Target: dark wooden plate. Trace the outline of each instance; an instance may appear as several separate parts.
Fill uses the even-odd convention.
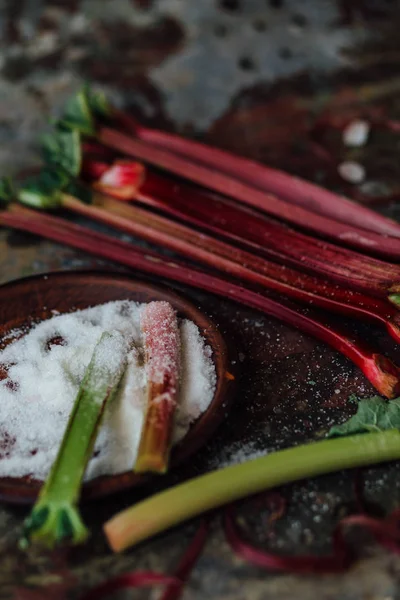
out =
[[[97,271],[71,271],[53,273],[25,278],[0,286],[0,347],[5,347],[9,340],[1,342],[2,337],[12,329],[27,326],[52,316],[52,309],[64,313],[106,302],[125,299],[142,302],[154,300],[167,300],[175,307],[179,315],[190,319],[195,322],[213,351],[213,358],[217,374],[217,386],[213,400],[209,408],[193,425],[185,437],[172,451],[171,460],[172,468],[186,460],[208,440],[227,413],[232,396],[232,379],[228,371],[227,349],[224,340],[213,322],[186,299],[165,288],[116,273],[108,273]],[[99,477],[84,485],[83,494],[84,499],[100,497],[150,481],[150,476],[135,475],[132,471],[116,475]],[[42,483],[29,477],[22,478],[0,478],[0,499],[17,503],[34,502]]]

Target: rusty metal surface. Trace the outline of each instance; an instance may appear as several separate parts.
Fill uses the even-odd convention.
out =
[[[37,164],[37,139],[48,119],[85,78],[95,82],[115,100],[146,122],[194,136],[281,167],[368,201],[371,195],[398,194],[398,136],[387,121],[400,119],[399,43],[400,2],[379,0],[334,1],[330,0],[103,0],[6,1],[0,2],[0,172],[12,172]],[[216,298],[180,288],[213,317],[238,351],[239,392],[235,408],[216,438],[193,462],[167,478],[165,485],[246,455],[312,438],[352,409],[346,400],[351,393],[372,391],[362,375],[336,352],[275,321]],[[192,523],[159,537],[120,557],[109,554],[99,525],[119,508],[153,491],[146,488],[84,509],[94,534],[86,547],[76,551],[46,555],[33,551],[23,556],[15,546],[26,509],[0,506],[0,598],[18,600],[78,598],[81,591],[115,574],[145,568],[171,573],[195,527]],[[326,577],[298,577],[263,573],[236,558],[228,548],[216,518],[207,546],[184,592],[184,599],[256,599],[386,600],[400,598],[400,559],[377,548],[366,535],[354,535],[354,545],[361,560],[346,574]],[[340,474],[289,486],[282,491],[289,509],[272,531],[268,527],[268,511],[249,502],[239,508],[249,537],[263,546],[285,553],[329,552],[334,520],[353,509],[353,474]],[[105,263],[69,249],[19,234],[0,231],[0,282],[56,268],[80,268]],[[364,471],[366,501],[373,514],[381,514],[395,507],[399,499],[398,466],[393,465]],[[367,146],[356,150],[342,146],[340,124],[360,115],[375,122]],[[337,163],[351,158],[365,165],[367,177],[363,185],[351,188],[337,176]],[[364,327],[359,331],[396,358],[399,352],[380,330]],[[158,598],[159,592],[139,592],[125,597]],[[396,215],[395,203],[389,209]]]

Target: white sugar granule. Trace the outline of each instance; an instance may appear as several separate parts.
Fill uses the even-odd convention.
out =
[[[146,379],[141,350],[140,316],[142,305],[127,301],[118,301],[55,317],[40,323],[23,337],[7,346],[0,354],[0,367],[6,367],[8,378],[0,382],[0,476],[18,477],[28,475],[38,479],[45,479],[57,453],[73,403],[96,344],[104,331],[121,333],[128,344],[133,345],[118,395],[108,407],[96,441],[94,452],[86,472],[86,480],[105,474],[117,473],[131,470],[135,460],[140,436],[146,399]],[[207,409],[213,397],[216,379],[210,348],[206,346],[196,325],[188,320],[180,323],[182,351],[182,376],[174,439],[178,440],[185,434],[191,422]],[[106,359],[113,362],[112,353]]]

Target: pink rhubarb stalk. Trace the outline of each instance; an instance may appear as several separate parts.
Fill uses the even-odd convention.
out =
[[[194,187],[179,183],[148,171],[143,185],[137,189],[132,197],[149,207],[161,210],[168,215],[227,239],[265,257],[332,280],[347,287],[375,295],[387,295],[387,290],[394,291],[400,280],[400,268],[396,265],[366,256],[349,249],[339,247],[296,231],[279,222],[220,196],[213,195]],[[108,186],[107,193],[120,200],[118,188],[120,184],[118,170],[114,169],[113,186]],[[97,181],[97,189],[102,190],[101,183]]]
[[[106,197],[94,198],[95,205],[87,205],[70,196],[63,196],[63,206],[81,215],[103,222],[153,243],[177,252],[186,257],[245,281],[279,293],[304,303],[318,306],[333,312],[364,320],[368,320],[384,325],[395,340],[400,343],[400,316],[398,310],[394,305],[383,299],[373,298],[365,294],[336,286],[329,282],[272,262],[204,234],[194,229],[147,211],[137,206],[127,205]]]
[[[229,175],[217,171],[211,167],[192,162],[184,157],[180,156],[137,139],[133,139],[128,136],[109,128],[101,127],[98,132],[98,140],[113,149],[146,162],[204,187],[209,190],[223,194],[243,204],[254,208],[324,237],[345,245],[359,249],[369,254],[395,259],[400,259],[400,239],[392,237],[387,237],[352,226],[344,224],[314,213],[300,206],[293,205],[282,200],[271,194],[266,193]]]
[[[336,194],[319,186],[284,172],[236,155],[230,152],[213,147],[169,133],[143,126],[129,116],[119,111],[115,114],[117,123],[121,123],[126,130],[132,133],[141,140],[157,147],[179,155],[190,160],[226,174],[266,193],[275,195],[281,199],[337,221],[387,236],[400,237],[400,227],[398,223],[352,201],[341,195]]]
[[[138,473],[150,472],[163,473],[167,471],[173,428],[175,410],[177,404],[180,370],[180,339],[176,312],[168,302],[150,302],[144,307],[141,317],[141,328],[144,340],[145,360],[147,379],[147,407],[134,471]]]

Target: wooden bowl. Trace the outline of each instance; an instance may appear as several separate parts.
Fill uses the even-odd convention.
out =
[[[214,397],[207,411],[200,416],[180,443],[175,446],[171,455],[171,468],[175,467],[186,460],[208,440],[227,413],[232,396],[232,377],[229,373],[227,350],[224,340],[213,322],[186,299],[165,288],[116,273],[109,273],[98,271],[67,271],[29,277],[0,286],[0,348],[5,346],[10,340],[1,341],[2,337],[12,329],[24,326],[32,326],[35,322],[52,317],[52,309],[64,313],[111,301],[127,299],[144,303],[153,300],[166,300],[174,306],[180,316],[192,320],[199,328],[207,343],[213,350],[213,358],[217,375],[217,384]],[[137,475],[130,471],[121,474],[98,477],[84,485],[82,495],[84,499],[102,497],[118,491],[140,485],[150,480],[151,476]],[[0,478],[0,499],[16,503],[29,503],[34,501],[41,486],[41,482],[28,477],[20,478]]]

